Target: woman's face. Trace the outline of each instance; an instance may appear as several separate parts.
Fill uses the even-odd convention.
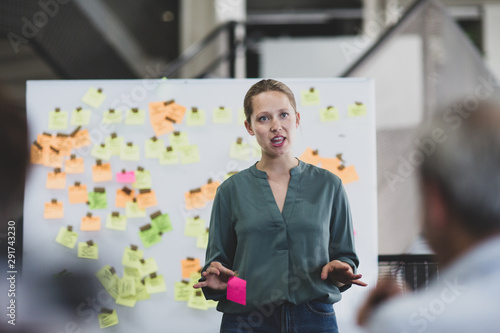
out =
[[[273,157],[277,157],[291,153],[291,148],[300,119],[300,114],[296,114],[287,96],[283,93],[275,91],[270,91],[257,94],[252,101],[253,109],[251,117],[251,123],[245,121],[245,125],[250,135],[255,135],[258,143],[262,149],[262,153]]]

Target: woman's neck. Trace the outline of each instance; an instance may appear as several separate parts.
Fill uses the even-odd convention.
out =
[[[285,174],[289,175],[290,170],[298,165],[299,161],[292,155],[288,156],[282,156],[274,158],[271,158],[263,154],[261,159],[256,166],[258,170],[264,171],[269,174]]]

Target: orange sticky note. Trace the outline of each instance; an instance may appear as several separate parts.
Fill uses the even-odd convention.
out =
[[[97,231],[101,229],[101,218],[98,216],[87,216],[89,215],[82,217],[81,221],[80,230],[85,231]]]
[[[64,155],[60,154],[59,150],[52,146],[51,147],[50,145],[48,149],[44,149],[44,165],[47,166],[57,168],[61,168],[63,164]]]
[[[155,134],[158,138],[160,136],[174,131],[174,127],[172,122],[168,121],[163,118],[157,118],[155,119],[151,119],[151,124],[155,133]]]
[[[192,273],[198,272],[201,268],[200,264],[200,260],[196,258],[189,258],[181,260],[182,278],[184,279],[188,279]]]
[[[299,157],[299,159],[306,163],[308,163],[317,166],[321,161],[321,159],[317,151],[313,151],[309,146],[304,153]]]
[[[143,209],[157,205],[157,199],[154,191],[149,189],[142,189],[138,191],[140,192],[137,196],[137,204],[140,209]]]
[[[170,103],[165,107],[166,111],[166,116],[173,120],[178,124],[182,123],[186,111],[186,107],[185,107],[174,102]]]
[[[74,146],[75,149],[78,148],[91,145],[91,142],[88,130],[87,129],[84,129],[80,130],[73,136]]]
[[[84,161],[82,157],[77,157],[71,154],[71,158],[66,160],[65,163],[65,167],[66,173],[71,174],[85,173],[84,172]]]
[[[201,187],[201,191],[203,195],[205,201],[207,201],[214,200],[218,186],[220,185],[220,182],[216,181],[215,182],[211,182],[206,184]]]
[[[31,163],[36,164],[44,164],[44,150],[42,146],[36,141],[31,145],[30,161]]]
[[[196,189],[185,193],[185,199],[186,209],[190,210],[191,209],[201,208],[204,207],[206,203],[205,198],[201,190],[202,189]]]
[[[94,165],[92,168],[92,174],[93,182],[101,182],[112,181],[113,177],[110,163],[103,163],[105,164],[98,165]]]
[[[45,133],[39,134],[37,136],[37,141],[42,147],[47,148],[51,145],[53,145],[53,141],[54,137],[49,133],[47,133],[43,132]]]
[[[64,189],[66,185],[66,173],[59,170],[60,171],[57,171],[49,172],[47,177],[46,184],[46,188],[51,189]]]
[[[337,169],[334,173],[341,179],[343,184],[348,184],[359,180],[359,177],[353,165],[346,167],[341,170]]]
[[[340,166],[341,162],[338,158],[320,158],[321,162],[321,168],[325,169],[335,174],[338,167]]]
[[[128,202],[132,202],[135,196],[135,191],[126,187],[125,187],[121,189],[117,189],[116,194],[115,201],[115,205],[116,207],[125,208],[127,203]]]
[[[44,218],[47,219],[56,219],[63,218],[64,216],[63,203],[59,201],[53,200],[51,202],[45,203],[44,212]]]
[[[70,204],[87,203],[88,199],[87,186],[84,184],[75,183],[75,185],[71,186],[68,187],[68,191],[69,201]]]
[[[65,156],[70,156],[71,152],[73,148],[74,140],[69,136],[65,134],[58,133],[54,140],[54,142],[53,146],[61,152],[59,153]]]
[[[165,104],[166,103],[162,101],[160,102],[153,102],[149,103],[149,111],[150,119],[164,118],[166,114]]]

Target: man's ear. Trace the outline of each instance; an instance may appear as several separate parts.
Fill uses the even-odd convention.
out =
[[[433,181],[426,181],[423,185],[423,199],[425,206],[424,206],[427,211],[428,220],[427,222],[433,230],[443,230],[449,226],[450,218],[448,208],[442,188],[437,182]]]
[[[246,128],[248,133],[253,136],[255,135],[255,134],[250,123],[246,120],[244,122],[245,128]]]

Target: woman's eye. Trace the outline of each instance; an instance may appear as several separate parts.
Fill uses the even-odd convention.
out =
[[[262,116],[261,118],[260,116],[258,120],[261,121],[265,121],[269,118],[265,116]]]
[[[281,117],[284,118],[288,116],[289,114],[285,112],[281,114]]]

